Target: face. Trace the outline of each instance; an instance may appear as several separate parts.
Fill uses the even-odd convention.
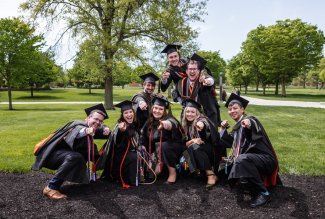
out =
[[[177,66],[179,62],[180,58],[178,52],[174,51],[176,52],[173,52],[167,55],[167,59],[170,65],[173,66]]]
[[[154,84],[149,82],[145,82],[143,86],[144,86],[144,91],[149,94],[152,94],[154,92],[155,86]]]
[[[193,107],[186,107],[185,110],[185,117],[187,121],[192,122],[197,118],[197,109]]]
[[[228,113],[232,119],[235,119],[233,120],[238,121],[244,113],[244,108],[239,105],[240,104],[235,103],[231,106],[228,106]]]
[[[189,64],[187,67],[186,72],[188,77],[191,82],[192,82],[196,81],[199,75],[199,70],[197,64]]]
[[[131,124],[133,121],[134,117],[134,113],[132,109],[127,110],[123,111],[123,119],[129,124]]]
[[[102,124],[104,119],[104,116],[96,112],[93,113],[86,118],[88,126],[96,129],[100,127],[101,127]]]
[[[152,112],[153,117],[157,120],[161,119],[163,117],[165,108],[162,106],[157,105],[153,105]]]

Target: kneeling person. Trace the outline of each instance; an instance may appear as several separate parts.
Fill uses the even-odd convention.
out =
[[[85,109],[87,116],[85,121],[73,121],[68,123],[63,127],[55,132],[51,138],[47,141],[35,152],[36,160],[32,167],[33,170],[39,170],[43,167],[53,170],[56,170],[55,176],[50,180],[48,184],[43,190],[43,195],[55,200],[66,198],[66,195],[62,194],[59,190],[64,181],[67,181],[79,183],[89,183],[91,176],[87,171],[86,162],[91,158],[93,164],[99,156],[97,148],[93,142],[93,138],[104,138],[108,135],[110,131],[108,127],[102,126],[103,120],[109,118],[102,104],[100,104],[89,108]]]
[[[228,159],[226,165],[226,172],[229,172],[228,182],[232,186],[238,185],[243,189],[249,189],[253,196],[251,203],[251,207],[255,207],[263,205],[270,201],[270,194],[266,187],[271,187],[276,185],[278,178],[278,182],[280,181],[278,174],[278,161],[272,145],[262,125],[258,119],[252,116],[247,116],[245,113],[245,109],[248,104],[247,100],[237,95],[232,93],[225,105],[228,109],[229,116],[236,122],[230,134],[226,130],[229,126],[228,121],[224,120],[221,124],[221,129],[220,133],[221,137],[221,143],[227,147],[231,147],[232,153]],[[227,171],[227,164],[230,168]]]
[[[187,150],[183,154],[187,162],[188,162],[190,171],[193,172],[198,170],[201,171],[205,171],[207,178],[207,188],[211,187],[215,185],[218,179],[214,171],[215,169],[218,170],[219,162],[221,158],[221,152],[222,152],[218,135],[218,130],[207,117],[200,113],[201,105],[195,101],[191,99],[187,99],[183,104],[185,108],[183,117],[182,122],[182,126],[184,130],[186,138],[186,144]]]

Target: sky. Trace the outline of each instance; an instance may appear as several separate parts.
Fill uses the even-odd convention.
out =
[[[209,0],[207,7],[208,15],[204,16],[205,23],[197,23],[193,24],[193,28],[199,28],[199,33],[198,42],[201,50],[212,51],[218,51],[223,59],[229,60],[240,51],[241,44],[245,41],[248,33],[260,25],[267,26],[275,24],[277,20],[292,19],[300,18],[304,22],[316,26],[325,33],[325,0]],[[25,0],[0,0],[0,18],[7,17],[11,17],[19,15],[18,6]],[[61,55],[57,60],[58,64],[64,63],[69,58],[65,58]],[[66,54],[71,52],[67,51]]]

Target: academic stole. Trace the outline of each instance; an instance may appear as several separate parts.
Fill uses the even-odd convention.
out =
[[[199,87],[199,81],[195,81],[192,85],[193,86],[190,86],[190,82],[188,78],[183,78],[181,82],[181,96],[183,99],[190,98],[194,100],[197,100],[197,98]]]
[[[234,139],[233,142],[230,153],[229,157],[227,160],[225,167],[225,172],[227,175],[227,167],[230,166],[239,155],[240,154],[240,150],[241,146],[242,138],[243,127],[241,127],[241,121],[238,121],[235,125],[232,131]]]

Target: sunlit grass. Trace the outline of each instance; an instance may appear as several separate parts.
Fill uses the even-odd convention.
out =
[[[254,115],[260,119],[266,130],[276,150],[280,163],[281,173],[286,173],[304,175],[325,175],[324,163],[325,159],[325,118],[324,109],[312,109],[292,107],[280,107],[254,106],[250,105],[247,109],[248,114]],[[85,116],[83,109],[90,106],[89,104],[60,105],[16,105],[15,110],[11,111],[2,109],[0,111],[1,124],[0,129],[0,170],[12,172],[25,172],[29,171],[34,160],[33,152],[33,148],[36,143],[61,126],[70,120],[83,119]],[[120,114],[120,110],[109,110],[109,119],[105,121],[105,124],[112,128],[116,122]],[[172,105],[174,116],[179,119],[181,107],[177,104]],[[226,112],[226,108],[222,106],[221,109],[222,115],[222,119],[230,119]],[[104,142],[101,140],[99,146]]]
[[[315,89],[315,87],[307,87],[305,88],[301,87],[297,87],[290,86],[286,87],[286,97],[282,97],[281,94],[281,86],[279,91],[279,95],[275,95],[274,92],[275,92],[274,87],[267,88],[266,90],[266,94],[264,95],[261,87],[258,92],[254,87],[249,87],[246,95],[244,92],[244,88],[242,88],[241,94],[247,96],[264,99],[281,100],[301,101],[320,102],[325,102],[325,89],[319,90],[320,89]],[[229,87],[225,89],[228,91],[226,92],[231,92],[233,88]]]

